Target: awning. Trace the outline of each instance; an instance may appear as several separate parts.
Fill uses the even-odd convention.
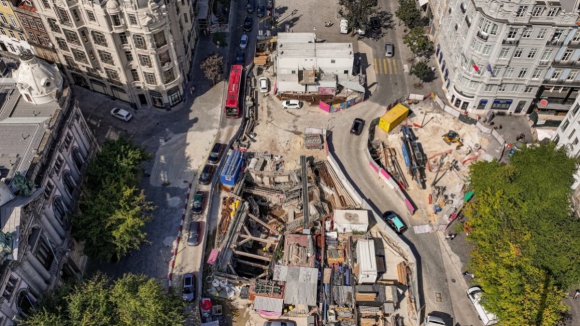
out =
[[[421,6],[423,6],[428,3],[428,0],[419,0],[420,7]]]
[[[343,81],[339,80],[338,83],[338,84],[343,86],[351,90],[363,93],[365,92],[365,88],[356,81]]]

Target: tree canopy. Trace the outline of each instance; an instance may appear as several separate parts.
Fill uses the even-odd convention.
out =
[[[395,13],[398,18],[403,21],[408,28],[412,29],[420,25],[421,19],[421,13],[417,7],[414,0],[399,0],[399,7]]]
[[[138,187],[142,175],[141,162],[150,159],[150,155],[144,149],[133,144],[127,140],[121,138],[115,141],[107,141],[95,158],[89,165],[85,178],[83,193],[79,202],[79,213],[72,217],[72,226],[73,236],[79,240],[84,241],[84,253],[93,258],[109,261],[120,258],[132,249],[137,249],[146,240],[146,234],[142,230],[151,217],[149,213],[153,208],[151,203],[147,201],[143,192]]]
[[[205,77],[211,80],[214,85],[223,73],[223,60],[222,56],[218,53],[214,53],[203,60],[200,66],[204,73]]]
[[[426,36],[422,27],[414,27],[408,34],[404,36],[403,40],[405,45],[407,45],[415,56],[428,56],[433,49],[433,43],[429,39],[427,35]]]
[[[339,14],[346,19],[347,19],[349,28],[353,31],[355,31],[359,29],[363,30],[367,30],[369,27],[369,17],[376,15],[379,13],[380,8],[375,7],[378,1],[374,0],[359,0],[361,1],[340,0],[338,3],[346,8],[346,12],[341,9],[339,10]]]
[[[141,325],[148,326],[183,325],[185,321],[184,308],[185,303],[180,297],[174,294],[164,294],[161,282],[142,275],[126,274],[120,279],[113,282],[102,274],[97,274],[92,278],[71,284],[67,284],[50,294],[41,301],[39,307],[35,308],[30,316],[19,325],[32,326],[50,326],[54,325],[69,326],[77,325],[100,326],[112,326]]]
[[[561,300],[566,296],[568,288],[576,284],[580,278],[580,237],[580,220],[574,216],[570,208],[569,199],[578,159],[568,157],[564,148],[556,148],[554,144],[527,147],[513,155],[509,166],[496,162],[477,162],[470,167],[471,186],[476,195],[475,200],[466,206],[467,225],[471,230],[468,239],[474,243],[470,265],[485,293],[483,304],[489,311],[497,315],[503,325],[555,325],[567,308]]]
[[[420,79],[421,83],[424,82],[431,72],[431,70],[428,65],[427,61],[422,60],[417,63],[412,67],[411,72],[415,76]]]

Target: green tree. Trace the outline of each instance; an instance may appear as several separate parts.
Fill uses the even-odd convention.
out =
[[[145,241],[146,235],[143,231],[143,227],[151,218],[149,212],[154,208],[146,199],[143,191],[137,188],[142,175],[141,162],[150,159],[150,155],[143,149],[120,137],[117,141],[109,141],[104,144],[101,151],[89,165],[84,184],[83,195],[79,202],[79,213],[72,217],[73,236],[79,240],[84,241],[84,252],[90,257],[108,261],[119,259],[132,249],[138,249],[141,243]]]
[[[405,45],[409,47],[414,56],[427,56],[433,49],[433,43],[429,39],[427,35],[426,36],[422,27],[414,27],[408,34],[404,36],[403,40]]]
[[[412,74],[419,78],[421,84],[422,83],[423,83],[427,77],[428,77],[431,72],[431,70],[428,65],[426,61],[421,61],[415,64],[414,64],[411,70]]]
[[[218,53],[214,53],[206,58],[201,64],[200,66],[204,73],[205,77],[212,80],[213,86],[223,73],[223,60],[222,56]]]
[[[567,156],[564,148],[557,149],[554,144],[527,147],[513,156],[509,166],[496,162],[477,162],[470,167],[471,186],[476,194],[476,199],[466,206],[467,225],[471,230],[468,240],[474,243],[470,266],[485,291],[483,305],[499,317],[503,325],[555,325],[567,308],[561,301],[566,295],[566,290],[577,282],[580,277],[580,266],[576,263],[580,257],[580,221],[573,217],[569,204],[569,198],[578,160]]]
[[[93,278],[66,285],[51,294],[41,301],[39,306],[20,324],[27,326],[51,326],[55,325],[66,326],[86,325],[91,326],[117,326],[140,325],[148,326],[183,325],[185,320],[184,309],[185,305],[184,301],[174,294],[164,294],[160,281],[149,279],[142,275],[126,274],[120,279],[114,282],[102,274],[96,274]]]
[[[412,29],[419,26],[421,18],[421,12],[417,8],[414,0],[399,0],[399,7],[395,13],[398,18],[405,23],[408,28]]]
[[[359,29],[363,30],[367,30],[369,26],[369,17],[377,15],[380,11],[380,8],[376,7],[377,0],[362,0],[358,1],[344,0],[340,0],[338,3],[346,8],[346,12],[342,9],[339,10],[339,14],[347,20],[349,29],[355,32]]]

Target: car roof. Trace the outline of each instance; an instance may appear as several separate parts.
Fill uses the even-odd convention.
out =
[[[245,34],[242,35],[242,40],[246,39],[249,37]]]

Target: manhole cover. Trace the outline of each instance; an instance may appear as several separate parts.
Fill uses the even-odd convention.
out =
[[[455,283],[456,281],[456,279],[451,279],[452,283]]]
[[[441,293],[438,293],[437,291],[436,296],[436,302],[442,302]]]

